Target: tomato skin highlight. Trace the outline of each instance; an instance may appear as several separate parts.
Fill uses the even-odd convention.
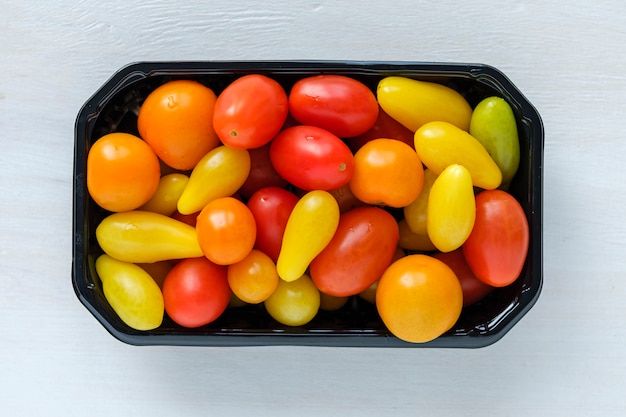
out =
[[[341,215],[337,229],[332,239],[325,248],[310,264],[310,275],[317,287],[324,293],[338,297],[355,295],[363,291],[375,282],[389,265],[395,253],[399,238],[398,226],[393,216],[383,209],[375,207],[358,207]]]
[[[519,276],[525,263],[529,247],[530,232],[527,218],[523,209],[518,201],[510,194],[502,190],[486,190],[479,193],[476,197],[476,221],[473,229],[462,249],[469,266],[478,278],[487,284],[496,287],[506,286],[514,282]]]
[[[232,148],[245,149],[257,148],[266,144],[279,132],[286,120],[289,107],[287,94],[278,82],[266,76],[259,74],[248,74],[239,78],[227,86],[217,98],[213,115],[213,124],[216,132],[223,144]]]
[[[163,295],[165,306],[165,310],[170,318],[182,327],[193,328],[208,324],[217,319],[226,309],[230,300],[231,292],[227,279],[227,271],[226,267],[215,264],[204,257],[192,258],[183,260],[174,266],[167,275],[163,284]]]
[[[378,114],[379,107],[375,96],[369,88],[358,80],[349,77],[338,75],[318,75],[301,79],[294,84],[289,95],[289,109],[294,118],[302,124],[316,126],[329,131],[341,138],[353,137],[365,133],[375,124]]]
[[[324,129],[313,126],[299,125],[285,129],[273,139],[270,148],[270,157],[273,165],[278,173],[287,181],[297,187],[308,191],[317,190],[327,191],[339,188],[349,182],[353,174],[354,168],[354,158],[349,148],[339,137]]]
[[[292,211],[299,199],[296,195],[284,189],[276,187],[264,187],[253,194],[247,202],[248,207],[254,217],[257,227],[257,234],[255,243],[255,247],[265,253],[275,262],[277,261],[281,248],[285,228],[289,217]]]

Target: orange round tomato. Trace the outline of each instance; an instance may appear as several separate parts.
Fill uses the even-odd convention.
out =
[[[139,138],[133,135],[125,133],[111,133],[97,140],[89,150],[87,161],[87,172],[86,176],[88,192],[97,204],[106,210],[118,212],[136,209],[148,201],[156,191],[159,185],[160,177],[160,165],[157,157],[149,145]]]
[[[352,193],[360,200],[368,204],[389,206],[398,208],[406,206],[417,198],[422,189],[424,172],[423,166],[415,150],[405,143],[396,139],[380,138],[369,141],[358,150],[354,156],[354,171],[349,183]]]
[[[217,99],[213,115],[213,123],[216,132],[221,141],[226,145],[233,148],[246,149],[256,148],[267,144],[281,129],[287,118],[289,108],[287,94],[278,82],[266,76],[259,74],[249,74],[239,78],[227,86]]]
[[[213,115],[216,98],[215,93],[209,88],[197,82],[189,80],[174,80],[166,83],[157,88],[149,94],[139,110],[137,124],[140,135],[154,150],[160,159],[170,167],[181,170],[191,170],[206,153],[218,145],[219,140],[213,128]]]
[[[379,281],[376,293],[376,307],[383,322],[392,334],[404,341],[416,343],[424,343],[432,340],[440,336],[451,328],[459,318],[463,304],[463,292],[458,279],[452,269],[439,260],[427,255],[416,254],[404,257],[394,262],[385,272]]]
[[[218,265],[227,265],[236,263],[242,260],[249,254],[253,247],[256,239],[256,226],[254,217],[245,204],[233,197],[223,197],[212,201],[206,205],[198,215],[196,221],[196,227],[199,243],[202,251],[207,258]]]
[[[229,265],[227,273],[229,286],[236,297],[246,303],[257,304],[266,300],[274,291],[278,284],[279,278],[275,264],[269,256],[259,250],[253,249],[242,261]]]

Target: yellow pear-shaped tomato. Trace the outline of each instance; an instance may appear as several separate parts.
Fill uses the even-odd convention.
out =
[[[245,149],[236,149],[221,145],[208,152],[197,164],[190,175],[189,180],[178,201],[177,207],[180,214],[191,214],[201,211],[206,204],[218,198],[231,196],[245,183],[250,171],[251,162],[249,152]]]
[[[279,277],[286,281],[294,281],[303,275],[311,262],[330,242],[338,227],[340,214],[339,206],[333,195],[326,191],[320,190],[315,190],[307,193],[297,202],[287,221],[283,237],[282,245],[277,262],[277,269]]]
[[[449,252],[459,248],[467,239],[471,232],[474,225],[476,214],[476,206],[472,181],[469,171],[462,165],[454,164],[447,167],[436,179],[431,190],[428,203],[427,224],[428,235],[434,246],[442,252]]]
[[[192,226],[164,215],[156,213],[136,210],[126,212],[114,213],[104,219],[96,229],[96,238],[103,251],[112,257],[122,261],[136,263],[151,263],[166,260],[203,256],[197,237],[196,229]]]
[[[177,208],[177,203],[189,179],[188,176],[181,173],[171,173],[161,177],[156,191],[148,202],[139,208],[139,210],[155,212],[169,216],[173,214]]]
[[[463,96],[453,89],[442,84],[417,80],[405,77],[389,76],[379,82],[377,90],[377,98],[382,109],[390,116],[413,132],[428,122],[440,120],[449,122],[463,130],[468,130],[472,111],[471,107]]]
[[[164,302],[161,290],[158,285],[148,273],[138,265],[117,260],[103,253],[96,261],[95,267],[102,284],[105,297],[110,305],[124,323],[136,330],[151,330],[157,328],[162,322],[164,314]]]
[[[414,140],[417,154],[426,167],[438,175],[451,164],[461,164],[469,171],[473,184],[477,187],[485,189],[494,189],[501,185],[502,174],[498,166],[481,143],[467,132],[449,123],[440,121],[427,123],[415,132]]]

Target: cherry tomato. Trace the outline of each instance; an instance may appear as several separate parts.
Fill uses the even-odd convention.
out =
[[[163,284],[163,295],[165,306],[165,311],[172,320],[183,327],[193,328],[205,325],[214,321],[224,312],[228,305],[231,297],[231,292],[227,279],[227,268],[216,264],[204,257],[186,259],[176,264],[167,275]]]
[[[390,265],[398,244],[399,234],[398,226],[393,216],[383,209],[375,207],[358,207],[341,215],[337,229],[332,239],[324,249],[310,264],[310,275],[314,282],[321,292],[338,297],[355,295],[364,290],[381,277],[386,268]]]
[[[416,199],[421,191],[423,184],[423,166],[416,152],[407,144],[397,140],[385,138],[381,138],[370,141],[359,149],[354,157],[355,164],[354,173],[349,183],[351,191],[359,200],[372,205],[384,205],[398,208],[406,206]]]
[[[272,318],[282,324],[289,326],[300,326],[306,324],[312,320],[319,310],[320,304],[320,295],[319,291],[308,275],[304,274],[296,280],[288,282],[281,279],[275,291],[264,303],[265,308]]]
[[[346,184],[352,176],[354,168],[353,154],[348,147],[340,138],[326,130],[315,126],[298,125],[284,130],[273,139],[270,149],[270,158],[277,172],[291,184],[308,191],[318,189],[327,191],[338,188]]]
[[[379,108],[378,117],[373,127],[366,132],[358,136],[344,139],[354,154],[362,146],[371,140],[382,138],[387,138],[399,140],[414,148],[414,132],[408,129],[390,116],[381,108]]]
[[[401,219],[398,223],[400,237],[398,245],[403,249],[411,251],[426,252],[431,252],[437,250],[431,241],[427,233],[425,234],[418,234],[413,232],[410,228],[406,219]]]
[[[481,300],[494,289],[480,280],[479,280],[471,270],[468,265],[461,249],[458,249],[447,253],[439,252],[431,255],[440,260],[450,267],[460,281],[463,293],[463,305],[468,306],[476,303]]]
[[[205,256],[213,262],[220,265],[227,265],[239,262],[245,258],[253,248],[256,237],[256,225],[253,215],[244,203],[232,197],[224,197],[212,201],[205,206],[197,217],[196,227],[199,244]]]
[[[221,145],[208,152],[198,163],[194,168],[184,189],[177,203],[177,210],[183,214],[190,214],[201,210],[208,203],[217,198],[230,196],[237,191],[246,180],[250,170],[250,156],[248,151],[244,149],[236,149]]]
[[[96,270],[101,280],[105,297],[113,309],[124,323],[136,330],[151,330],[161,326],[164,314],[164,303],[161,291],[157,284],[147,272],[137,265],[120,261],[104,254],[98,257],[95,264]]]
[[[271,186],[275,187],[286,188],[289,183],[279,175],[272,164],[269,152],[270,148],[270,144],[257,148],[248,150],[250,157],[250,169],[246,180],[239,190],[239,192],[244,198],[248,199],[257,191],[262,188]]]
[[[246,149],[255,148],[265,145],[279,132],[286,120],[289,108],[286,92],[278,82],[266,76],[259,74],[249,74],[239,78],[227,86],[217,98],[213,115],[213,125],[218,136],[224,144],[230,147]]]
[[[517,200],[507,192],[500,190],[486,190],[479,193],[476,197],[476,218],[474,227],[462,249],[469,266],[478,278],[487,284],[496,287],[501,287],[511,284],[519,277],[525,262],[529,246],[529,228],[527,219],[523,209]]]
[[[405,77],[389,76],[380,81],[377,88],[377,98],[382,108],[392,117],[414,132],[426,123],[433,121],[447,121],[464,130],[468,130],[472,113],[472,109],[466,100],[459,92],[445,85],[432,82],[417,80]]]
[[[331,194],[322,190],[315,190],[309,192],[302,197],[295,206],[290,215],[286,225],[281,248],[277,262],[279,277],[286,281],[294,281],[303,275],[311,262],[330,242],[338,227],[340,215],[339,206]]]
[[[266,300],[274,291],[278,284],[279,278],[276,270],[276,266],[269,256],[258,250],[253,249],[242,261],[229,265],[227,273],[229,286],[234,294],[241,300],[247,303],[253,304],[257,304]]]
[[[177,210],[177,203],[189,179],[186,175],[179,173],[170,173],[161,177],[156,191],[148,202],[147,202],[139,208],[141,210],[154,212],[170,216]]]
[[[424,172],[423,187],[418,197],[407,206],[403,208],[404,217],[412,232],[421,235],[427,234],[427,212],[429,195],[433,184],[437,177],[431,170],[427,169]]]
[[[318,75],[304,78],[295,83],[291,90],[289,97],[289,109],[294,118],[303,124],[316,126],[325,129],[342,138],[357,136],[371,129],[377,119],[379,107],[375,96],[369,88],[358,80],[349,77],[338,75]]]
[[[137,124],[140,135],[154,150],[160,159],[170,167],[181,170],[191,170],[207,152],[218,145],[219,140],[213,128],[212,117],[216,100],[216,95],[211,89],[197,82],[189,80],[174,80],[166,83],[157,88],[149,94],[139,110]]]
[[[119,212],[136,209],[148,201],[157,190],[160,178],[160,165],[157,157],[148,144],[136,136],[125,133],[111,133],[100,138],[91,147],[88,154],[86,179],[88,191],[90,195],[98,205],[108,211]]]
[[[416,254],[407,256],[396,261],[386,270],[379,281],[376,293],[376,307],[383,322],[394,336],[409,342],[422,343],[430,341],[440,336],[451,328],[459,318],[462,309],[463,295],[461,285],[454,272],[445,263],[427,255]]]
[[[276,187],[264,187],[253,194],[248,201],[247,205],[249,209],[254,217],[257,227],[257,234],[255,247],[265,253],[275,262],[277,261],[282,244],[283,236],[288,219],[299,198],[295,195],[287,190]]]
[[[101,221],[96,230],[96,239],[101,249],[109,255],[119,260],[134,263],[149,263],[161,261],[203,256],[195,228],[187,224],[167,216],[157,213],[134,210],[111,214]]]

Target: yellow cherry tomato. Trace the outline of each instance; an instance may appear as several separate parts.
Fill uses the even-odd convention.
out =
[[[264,303],[266,309],[270,316],[280,323],[289,326],[300,326],[306,324],[312,320],[319,310],[320,304],[320,295],[319,291],[309,276],[305,274],[295,280],[288,282],[280,279],[276,289],[272,294]]]
[[[179,212],[186,215],[201,211],[208,203],[218,198],[231,196],[245,183],[250,171],[251,162],[249,152],[244,149],[235,149],[221,145],[208,152],[198,163],[193,170],[186,186],[178,201],[177,207]]]
[[[122,261],[136,263],[151,263],[160,261],[196,257],[202,257],[203,253],[199,245],[195,228],[187,224],[164,215],[150,212],[136,210],[132,211],[111,214],[102,221],[96,229],[96,238],[103,251],[112,257]]]
[[[399,239],[398,246],[403,249],[410,251],[427,252],[434,251],[437,249],[431,241],[427,233],[421,234],[414,233],[410,228],[405,218],[398,222],[399,232]]]
[[[382,109],[389,115],[413,132],[428,122],[439,120],[450,122],[461,129],[468,131],[472,112],[471,107],[461,94],[449,87],[437,83],[417,80],[405,77],[391,76],[383,79],[379,82],[377,90],[377,98]]]
[[[338,204],[333,195],[326,191],[320,190],[315,190],[307,193],[297,202],[288,219],[283,236],[283,241],[277,261],[277,268],[279,277],[286,281],[294,281],[303,275],[311,262],[328,244],[336,232],[339,222],[340,212]]]
[[[134,329],[143,331],[155,329],[161,325],[164,314],[164,302],[160,288],[150,275],[143,269],[135,264],[119,261],[103,253],[96,261],[95,267],[102,284],[105,297],[113,309],[124,323]]]
[[[431,190],[428,203],[427,226],[428,235],[436,248],[443,252],[449,252],[459,248],[468,238],[474,225],[476,214],[476,208],[473,185],[469,171],[463,165],[453,164],[446,168],[436,179]]]
[[[186,175],[179,173],[171,173],[161,177],[156,191],[148,202],[139,208],[139,210],[155,212],[169,216],[173,214],[177,208],[177,203],[189,179]]]
[[[438,175],[451,164],[461,164],[469,171],[474,185],[484,189],[494,189],[501,185],[502,174],[498,166],[481,143],[465,131],[449,123],[437,121],[428,123],[416,131],[414,138],[416,152],[426,167]]]
[[[432,185],[437,177],[431,170],[427,169],[424,172],[424,178],[422,190],[417,198],[411,203],[403,208],[404,216],[408,225],[413,232],[417,234],[424,235],[427,233],[427,229],[426,224],[428,199]]]

